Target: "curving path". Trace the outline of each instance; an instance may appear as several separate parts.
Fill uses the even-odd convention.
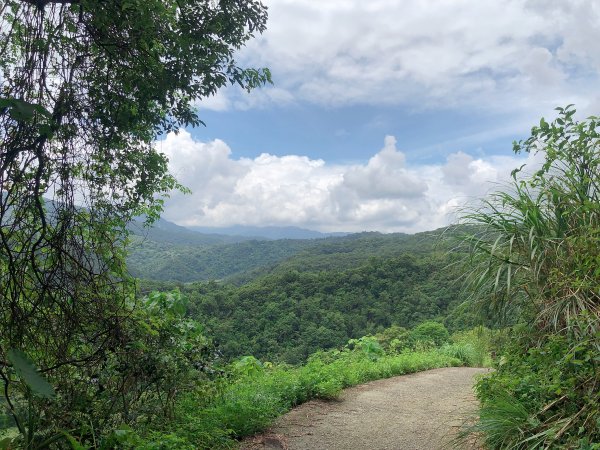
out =
[[[322,401],[314,400],[299,406],[282,417],[266,433],[249,438],[242,442],[241,449],[338,450],[433,450],[447,447],[457,429],[474,411],[477,404],[472,391],[475,375],[487,373],[488,369],[470,368],[443,368],[371,382],[345,390],[338,401]]]

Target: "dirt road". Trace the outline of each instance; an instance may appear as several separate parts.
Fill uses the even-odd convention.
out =
[[[242,444],[242,449],[337,450],[432,450],[446,447],[457,428],[474,409],[476,405],[472,390],[475,375],[485,373],[488,369],[466,368],[442,368],[414,374],[376,381],[345,390],[338,401],[311,401],[296,408],[281,418],[267,433],[247,439]]]

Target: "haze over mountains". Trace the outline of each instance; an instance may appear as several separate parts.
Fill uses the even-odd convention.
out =
[[[177,239],[185,237],[191,241],[196,242],[204,241],[208,243],[227,242],[236,242],[250,239],[263,240],[290,239],[317,239],[335,236],[344,236],[351,233],[341,232],[326,233],[293,226],[250,226],[238,225],[226,227],[202,227],[198,226],[186,227],[178,225],[165,219],[161,218],[150,228],[144,227],[142,221],[136,221],[130,227],[134,234],[142,236],[155,237],[161,236],[165,239],[169,239],[168,235],[172,235],[171,239]]]
[[[336,236],[343,236],[349,234],[344,232],[324,233],[318,231],[292,226],[280,227],[282,226],[267,226],[263,227],[253,226],[244,226],[238,225],[227,227],[188,227],[192,230],[203,233],[213,233],[237,236],[246,236],[258,238],[273,239],[315,239]]]

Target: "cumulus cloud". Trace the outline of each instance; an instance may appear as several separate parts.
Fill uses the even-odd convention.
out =
[[[343,182],[340,187],[354,193],[361,199],[392,198],[412,198],[421,196],[426,189],[426,185],[413,174],[405,168],[405,155],[396,149],[396,139],[392,136],[386,136],[383,149],[369,160],[367,166],[358,166],[349,168],[343,178]]]
[[[588,101],[582,93],[597,85],[600,66],[600,47],[589,44],[600,40],[600,5],[594,0],[514,0],[501,2],[484,0],[438,0],[434,2],[400,2],[393,0],[329,0],[325,2],[310,0],[267,0],[270,18],[265,34],[250,42],[240,55],[242,62],[255,66],[267,66],[272,69],[277,89],[242,97],[229,88],[230,108],[259,107],[269,103],[305,101],[328,106],[355,104],[401,104],[416,107],[461,107],[470,106],[507,111],[537,105],[538,109],[576,101],[584,109]]]
[[[463,185],[468,183],[471,181],[471,177],[473,173],[473,169],[470,165],[474,162],[473,157],[462,152],[458,152],[448,156],[446,164],[442,168],[443,177],[445,182],[450,185]]]
[[[264,225],[293,225],[326,231],[359,231],[368,230],[413,232],[437,228],[455,220],[453,215],[457,206],[484,195],[497,183],[507,180],[511,170],[524,163],[537,164],[534,158],[503,157],[477,158],[462,152],[451,154],[444,163],[431,165],[411,165],[402,151],[398,150],[394,136],[385,136],[383,148],[377,152],[364,164],[329,164],[322,160],[299,155],[276,156],[264,153],[255,158],[232,159],[230,148],[222,141],[201,142],[193,140],[187,130],[176,134],[170,134],[156,145],[169,157],[171,170],[183,184],[194,192],[190,195],[175,193],[166,205],[165,217],[183,225],[193,226]]]

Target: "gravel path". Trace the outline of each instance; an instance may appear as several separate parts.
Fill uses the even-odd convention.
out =
[[[246,439],[242,444],[241,449],[338,450],[383,450],[387,449],[418,450],[432,450],[447,447],[456,430],[474,410],[476,403],[472,391],[475,374],[487,373],[487,369],[469,368],[443,368],[371,382],[345,390],[339,399],[334,401],[311,401],[298,407],[279,419],[268,432]]]

